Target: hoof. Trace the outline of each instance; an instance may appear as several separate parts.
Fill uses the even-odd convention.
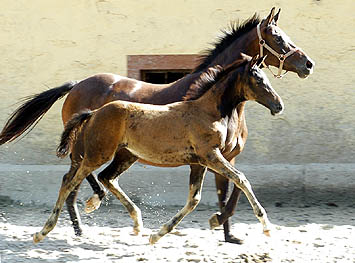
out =
[[[222,213],[218,212],[214,214],[213,214],[211,218],[209,219],[210,229],[212,230],[217,227],[220,226],[219,219],[218,221],[218,216],[222,215],[220,214]]]
[[[270,230],[264,230],[263,232],[266,236],[270,237],[271,235],[270,234]]]
[[[234,235],[230,235],[225,237],[225,242],[235,244],[241,245],[244,244],[244,240],[238,238],[233,236]]]
[[[38,232],[34,234],[33,237],[33,242],[36,243],[37,243],[43,240],[45,236],[44,236],[39,232]]]
[[[75,235],[78,237],[82,236],[82,232],[83,233],[81,228],[74,228]]]
[[[152,234],[151,236],[150,234],[149,242],[152,246],[154,244],[159,240],[159,236],[156,234]]]
[[[91,213],[92,212],[100,207],[101,201],[98,195],[99,194],[95,194],[89,198],[86,202],[85,212],[87,213]]]
[[[133,230],[134,235],[138,236],[139,234],[140,236],[141,231],[141,227],[134,227]]]

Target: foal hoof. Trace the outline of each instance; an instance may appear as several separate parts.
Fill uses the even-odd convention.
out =
[[[33,237],[33,241],[35,244],[43,240],[45,236],[44,236],[39,232],[38,232],[34,234]]]
[[[140,235],[141,231],[141,227],[139,225],[138,227],[134,227],[133,230],[133,234],[136,236]]]
[[[149,239],[149,243],[152,245],[156,243],[160,238],[157,234],[151,234]]]
[[[100,207],[101,201],[98,195],[99,194],[95,194],[89,198],[86,202],[85,212],[87,213],[91,213],[92,212]]]
[[[264,230],[263,232],[266,236],[270,237],[271,235],[270,234],[270,230]]]
[[[210,228],[212,230],[219,226],[220,226],[219,219],[218,221],[218,216],[222,215],[221,214],[220,212],[215,212],[217,213],[213,214],[209,220]]]

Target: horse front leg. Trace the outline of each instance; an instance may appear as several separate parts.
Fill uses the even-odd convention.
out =
[[[243,240],[238,238],[234,236],[230,233],[230,221],[229,217],[233,215],[239,199],[240,198],[241,190],[234,186],[233,191],[228,200],[227,204],[226,204],[229,186],[229,181],[230,180],[219,174],[215,173],[215,178],[218,198],[219,202],[220,212],[214,213],[209,220],[210,228],[213,229],[223,224],[224,236],[226,242],[237,244],[242,244]]]
[[[114,159],[110,165],[100,173],[98,177],[100,181],[125,207],[129,213],[134,223],[133,231],[137,236],[143,227],[143,222],[142,218],[141,211],[133,202],[124,192],[120,187],[118,183],[118,177],[136,162],[138,158],[132,154],[124,156],[124,158],[117,153],[114,158]]]
[[[90,170],[82,165],[81,165],[79,169],[75,168],[72,166],[70,170],[63,178],[61,188],[60,188],[57,201],[53,209],[51,214],[41,231],[34,234],[33,239],[34,243],[40,242],[55,226],[58,220],[58,218],[65,202],[69,195],[83,180],[90,172],[95,169]]]
[[[217,149],[212,152],[214,153],[207,154],[206,161],[208,168],[224,176],[233,182],[235,186],[239,188],[243,191],[252,207],[255,215],[261,223],[263,227],[263,230],[266,235],[269,235],[271,223],[269,221],[265,209],[261,205],[257,199],[253,191],[249,182],[243,173],[239,171],[225,159],[218,149]]]
[[[165,224],[161,227],[160,231],[156,234],[152,234],[149,240],[151,245],[155,243],[162,237],[173,230],[182,220],[186,215],[193,211],[198,204],[201,198],[201,193],[204,177],[208,168],[198,165],[191,165],[190,179],[189,186],[189,193],[187,201],[184,207],[173,217]]]

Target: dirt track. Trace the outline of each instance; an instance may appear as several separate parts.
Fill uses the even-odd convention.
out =
[[[270,238],[261,234],[261,226],[256,220],[248,203],[243,199],[236,214],[233,218],[233,233],[245,240],[245,244],[239,246],[223,242],[223,233],[221,229],[212,231],[208,229],[208,219],[216,207],[201,205],[178,226],[177,230],[163,238],[154,246],[148,244],[149,234],[154,231],[180,208],[176,206],[142,206],[145,228],[143,236],[133,236],[130,218],[121,206],[117,204],[104,205],[92,214],[82,216],[85,235],[79,238],[75,237],[69,223],[66,211],[62,213],[58,225],[41,244],[32,244],[32,234],[43,225],[51,210],[51,206],[22,205],[2,200],[0,208],[0,247],[1,263],[36,262],[226,262],[355,262],[355,240],[354,195],[350,193],[328,193],[326,201],[323,194],[316,191],[309,193],[305,202],[301,192],[288,193],[276,188],[273,196],[260,191],[259,195],[267,197],[263,203],[267,210],[271,221],[277,226]]]

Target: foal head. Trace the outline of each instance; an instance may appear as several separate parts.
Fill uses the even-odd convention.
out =
[[[265,57],[259,58],[257,56],[252,58],[251,60],[249,56],[245,58],[249,60],[246,64],[244,70],[241,74],[239,80],[240,81],[236,83],[236,87],[240,89],[239,92],[244,98],[246,100],[254,100],[260,104],[268,108],[272,115],[281,114],[284,108],[283,102],[281,98],[272,87],[270,82],[265,73],[260,69],[260,65],[262,64]]]

